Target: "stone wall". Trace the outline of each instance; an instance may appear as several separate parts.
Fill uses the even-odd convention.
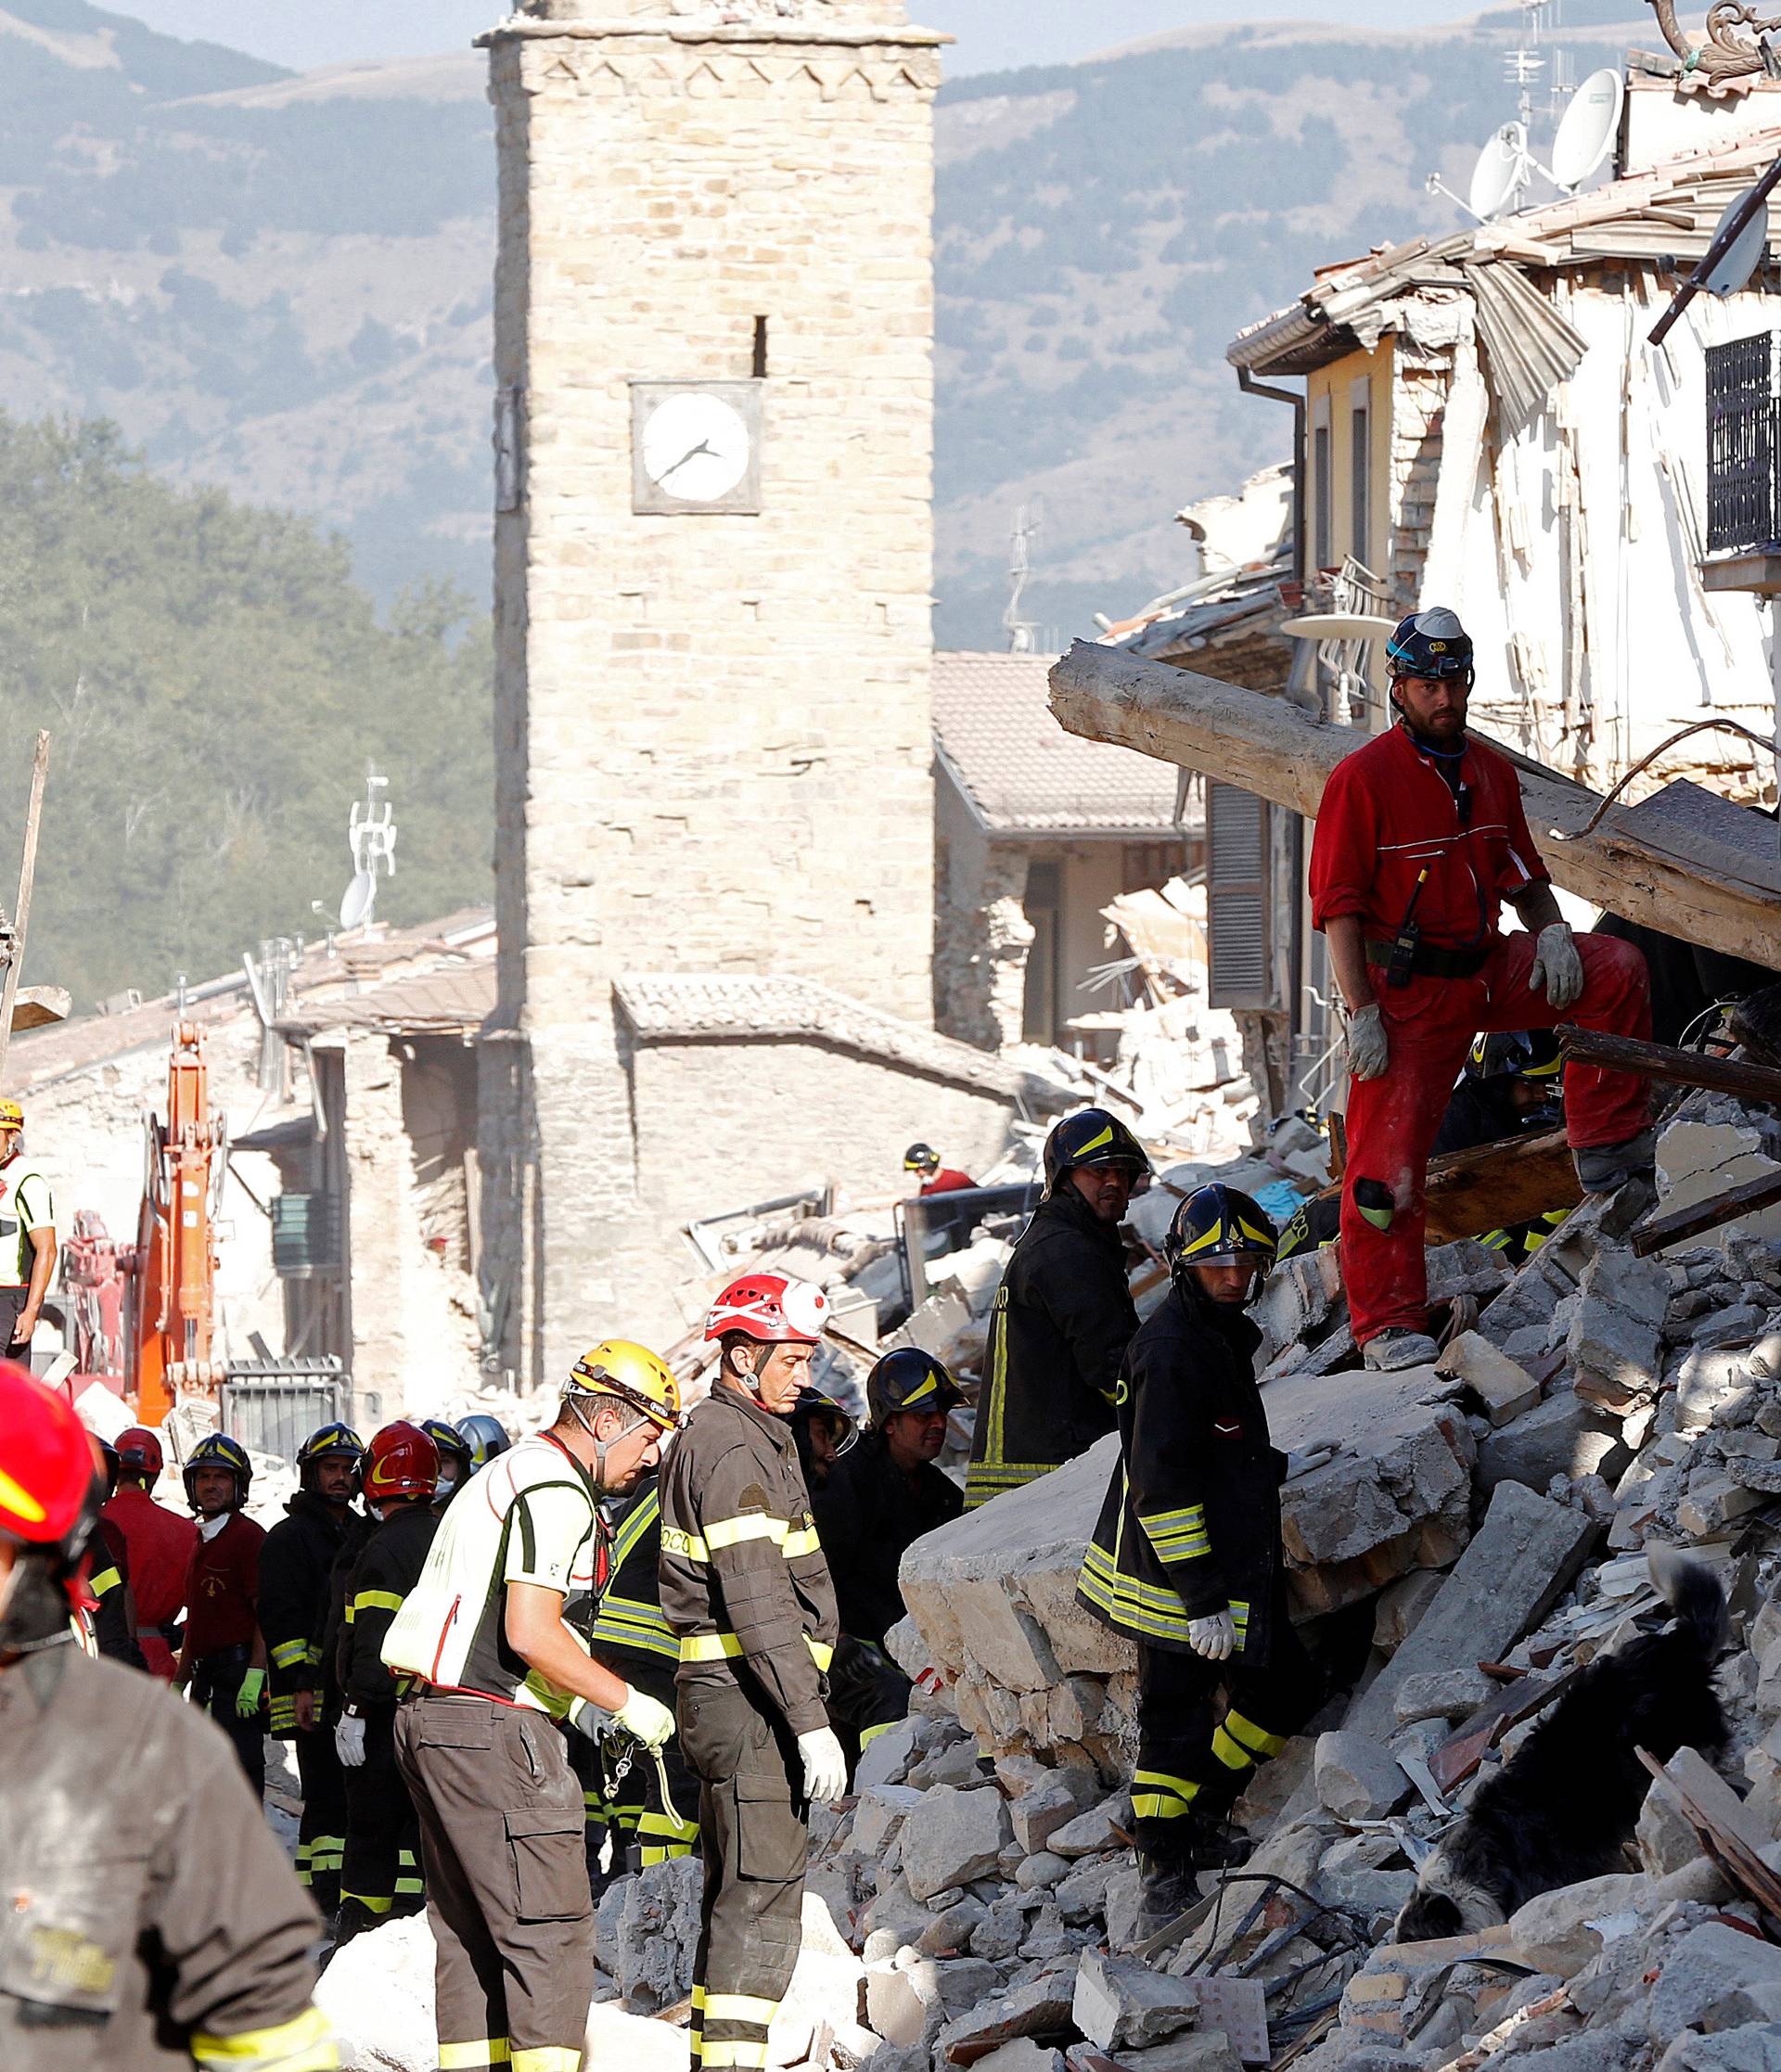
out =
[[[947,1034],[984,1049],[996,1050],[1020,1042],[1023,1032],[1026,959],[1035,933],[1024,907],[1029,855],[1024,845],[993,842],[959,798],[955,785],[937,786],[934,983],[936,1025]]]
[[[528,1068],[509,1078],[528,1106],[493,1124],[525,1166],[495,1208],[507,1227],[495,1245],[519,1256],[513,1351],[533,1375],[560,1367],[590,1299],[654,1272],[634,1209],[639,1182],[611,980],[625,969],[801,972],[914,1019],[931,1017],[931,101],[939,73],[931,38],[903,27],[900,0],[741,8],[547,0],[491,35],[502,202],[495,309],[496,385],[514,399],[524,466],[496,525],[497,876],[503,1023],[526,1040]],[[760,321],[766,339],[760,514],[638,517],[632,512],[632,379],[750,379]],[[762,1192],[759,1170],[734,1175],[741,1195]]]

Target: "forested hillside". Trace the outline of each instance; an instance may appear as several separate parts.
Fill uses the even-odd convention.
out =
[[[345,826],[370,758],[388,774],[399,825],[397,873],[379,897],[380,918],[416,921],[492,895],[492,689],[487,622],[445,585],[403,594],[383,617],[352,577],[349,548],[308,519],[235,502],[219,490],[180,491],[147,472],[109,426],[22,423],[0,415],[0,828],[19,828],[35,728],[49,727],[54,745],[25,977],[70,986],[79,1009],[129,985],[159,992],[183,969],[198,979],[230,968],[267,933],[320,932],[312,899],[333,912],[352,868]],[[16,859],[0,858],[8,902]]]

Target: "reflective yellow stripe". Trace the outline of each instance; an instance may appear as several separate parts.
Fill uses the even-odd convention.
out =
[[[1205,1509],[1202,1503],[1175,1510],[1139,1515],[1147,1529],[1161,1528],[1166,1530],[1178,1526],[1190,1528],[1205,1525]]]
[[[387,1609],[393,1614],[401,1612],[404,1600],[403,1593],[378,1590],[369,1590],[358,1592],[352,1601],[352,1614],[370,1608]]]
[[[702,2004],[707,2022],[736,2021],[769,2025],[778,2011],[779,2002],[766,1998],[735,1993],[707,1994]]]
[[[1133,1802],[1134,1817],[1141,1819],[1170,1819],[1185,1815],[1201,1787],[1197,1782],[1170,1773],[1140,1769],[1134,1773]],[[1148,1792],[1139,1788],[1147,1785],[1152,1787]]]
[[[936,1392],[938,1385],[937,1375],[930,1372],[920,1385],[904,1399],[901,1408],[906,1410],[912,1407],[928,1396]]]
[[[578,2047],[550,2046],[513,2050],[509,2058],[514,2072],[581,2072],[582,2053]]]
[[[700,2062],[704,2067],[742,2067],[763,2068],[767,2066],[768,2042],[764,2040],[757,2041],[715,2041],[706,2039],[701,2042]]]
[[[788,1531],[783,1544],[783,1552],[787,1559],[790,1560],[819,1552],[821,1544],[819,1535],[814,1527]]]
[[[330,2026],[319,2009],[311,2006],[290,2022],[227,2037],[194,2032],[188,2046],[195,2063],[201,2067],[229,2067],[231,2072],[338,2072],[341,2059]]]
[[[715,1552],[755,1540],[767,1539],[783,1547],[788,1531],[787,1523],[762,1513],[750,1513],[708,1524],[704,1536],[707,1552]]]
[[[369,1896],[343,1889],[341,1895],[342,1902],[355,1902],[374,1913],[380,1914],[388,1912],[393,1907],[393,1896]]]
[[[486,2068],[510,2063],[509,2040],[501,2038],[469,2042],[438,2043],[439,2072],[486,2072]]]
[[[1259,1758],[1269,1759],[1278,1755],[1286,1744],[1286,1736],[1270,1733],[1235,1710],[1229,1710],[1223,1724],[1232,1736]]]
[[[91,1590],[96,1597],[102,1598],[121,1584],[122,1579],[119,1571],[114,1565],[92,1575],[89,1580]]]
[[[650,1491],[639,1500],[620,1528],[614,1540],[611,1556],[611,1572],[615,1575],[620,1572],[646,1533],[660,1522],[660,1495],[658,1490]]]
[[[879,1735],[887,1731],[893,1725],[901,1725],[902,1721],[887,1720],[869,1727],[862,1731],[858,1737],[860,1748],[862,1752]]]
[[[271,1661],[276,1668],[287,1669],[301,1665],[306,1660],[308,1650],[307,1642],[301,1638],[281,1643],[271,1650]]]
[[[1230,1770],[1244,1771],[1252,1766],[1253,1759],[1251,1753],[1234,1739],[1222,1724],[1214,1729],[1212,1736],[1212,1752]]]
[[[709,1663],[729,1658],[739,1658],[745,1654],[739,1639],[733,1633],[720,1632],[707,1635],[683,1635],[679,1642],[679,1660],[683,1663]],[[833,1650],[830,1645],[805,1635],[806,1644],[819,1670],[826,1672],[832,1661]]]

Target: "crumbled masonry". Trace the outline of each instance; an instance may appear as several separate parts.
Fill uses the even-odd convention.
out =
[[[1758,1218],[1640,1261],[1615,1205],[1588,1202],[1516,1273],[1472,1243],[1430,1252],[1431,1285],[1474,1296],[1480,1313],[1432,1367],[1379,1375],[1352,1367],[1334,1259],[1313,1253],[1276,1275],[1264,1304],[1272,1433],[1283,1450],[1333,1441],[1338,1453],[1282,1492],[1294,1618],[1373,1643],[1360,1679],[1264,1771],[1236,1812],[1259,1844],[1241,1882],[1200,1881],[1215,1906],[1168,1947],[1139,1955],[1128,1781],[1135,1737],[1134,1655],[1074,1603],[1076,1569],[1116,1453],[1114,1440],[916,1543],[903,1566],[909,1614],[890,1645],[919,1683],[910,1717],[871,1744],[849,1804],[814,1815],[803,1962],[769,2049],[772,2066],[921,2072],[970,2064],[997,2072],[1086,2072],[1091,2052],[1131,2072],[1236,2072],[1239,1989],[1264,2006],[1272,2058],[1316,2072],[1546,2067],[1549,2072],[1781,2072],[1781,1957],[1754,1902],[1705,1851],[1682,1797],[1781,1879],[1781,1561],[1762,1528],[1781,1511],[1781,1237]],[[1717,1767],[1685,1748],[1652,1786],[1622,1871],[1530,1900],[1510,1921],[1451,1942],[1396,1946],[1388,1939],[1423,1855],[1471,1790],[1538,1725],[1537,1689],[1659,1611],[1646,1548],[1684,1545],[1720,1570],[1731,1601],[1734,1642],[1718,1672],[1734,1734]],[[864,1218],[787,1224],[774,1256],[826,1282],[863,1355],[835,1362],[830,1384],[853,1388],[874,1343],[923,1341],[969,1371],[1017,1219],[991,1222],[928,1268],[932,1296],[904,1319],[895,1254]],[[685,2062],[675,2014],[690,1982],[697,1871],[670,1861],[611,1887],[596,1925],[601,1981],[588,2046],[647,2068]],[[424,2017],[430,1956],[422,1922],[361,1938],[327,1989],[354,2066],[427,2065]],[[1723,1096],[1687,1095],[1660,1136],[1661,1209],[1737,1181],[1774,1127]],[[351,1980],[377,1976],[378,2027],[354,2035]],[[1506,1708],[1448,1787],[1455,1744]],[[1134,1223],[1161,1222],[1177,1196],[1164,1188],[1138,1201]],[[1265,1152],[1231,1169],[1239,1184],[1280,1177]]]

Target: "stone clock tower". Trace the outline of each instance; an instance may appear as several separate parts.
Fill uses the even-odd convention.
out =
[[[814,980],[915,1023],[930,1021],[931,114],[940,38],[906,24],[903,0],[527,0],[489,37],[502,197],[495,305],[499,1011],[485,1051],[483,1141],[492,1300],[505,1312],[507,1358],[532,1376],[553,1379],[594,1337],[678,1333],[670,1296],[698,1267],[663,1219],[636,1128],[620,981],[634,974],[762,974]],[[734,1172],[733,1207],[821,1167],[822,1133],[846,1131],[848,1117],[810,1117],[808,1145],[768,1145]],[[705,1119],[686,1113],[689,1148]]]

